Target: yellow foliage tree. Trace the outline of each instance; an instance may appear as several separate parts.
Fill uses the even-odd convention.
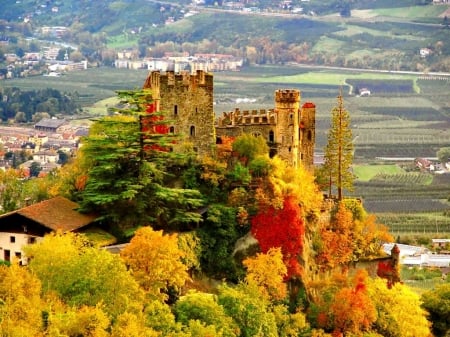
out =
[[[376,331],[384,336],[421,337],[427,337],[432,336],[430,329],[430,322],[426,320],[427,312],[421,308],[419,295],[403,284],[397,283],[389,289],[386,285],[386,281],[379,278],[375,279],[368,279],[367,284],[369,296],[375,305],[377,313],[377,318],[374,324]]]
[[[112,328],[111,337],[156,337],[160,336],[160,333],[155,331],[152,329],[145,326],[145,318],[140,315],[135,314],[126,312],[120,315],[115,323]]]
[[[287,268],[283,262],[283,255],[280,247],[269,249],[267,253],[259,253],[254,257],[249,257],[242,262],[247,269],[247,273],[245,279],[249,285],[257,287],[263,297],[269,300],[281,300],[286,298],[287,292],[286,283],[283,282],[284,278],[287,274]]]
[[[163,300],[167,298],[166,292],[172,287],[178,289],[183,286],[188,278],[187,268],[181,261],[183,254],[179,248],[176,234],[166,235],[161,231],[154,231],[151,227],[147,226],[137,230],[129,245],[122,250],[121,255],[127,265],[135,278],[141,286],[151,297],[155,297]]]
[[[2,336],[33,336],[37,337],[43,335],[41,329],[42,325],[41,314],[43,303],[40,297],[41,285],[38,279],[34,276],[25,268],[21,267],[15,263],[9,267],[5,265],[0,266],[0,331]]]
[[[300,166],[296,168],[289,165],[284,161],[278,157],[271,158],[271,169],[267,180],[256,193],[256,198],[260,205],[267,206],[272,206],[278,209],[282,207],[285,197],[289,196],[293,197],[301,204],[305,214],[318,213],[322,202],[322,196],[317,186],[314,181],[314,176],[304,168]]]

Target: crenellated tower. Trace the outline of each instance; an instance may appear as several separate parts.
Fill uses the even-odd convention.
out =
[[[169,127],[169,131],[181,135],[183,141],[191,142],[199,155],[207,154],[211,152],[216,140],[214,127],[215,119],[213,104],[213,75],[200,70],[193,74],[186,72],[176,73],[172,71],[161,73],[158,71],[151,72],[144,83],[143,89],[151,89],[156,111],[161,111],[166,112],[169,119],[174,122]]]
[[[315,104],[309,102],[305,102],[302,106],[300,118],[300,126],[299,130],[300,134],[300,141],[301,145],[300,150],[300,158],[302,163],[304,167],[310,171],[312,171],[314,167],[314,162],[315,136],[315,128],[316,130],[315,122],[316,108]]]
[[[277,123],[275,129],[275,143],[277,143],[277,154],[282,158],[288,161],[289,164],[295,167],[299,164],[301,158],[299,149],[300,141],[299,133],[300,111],[300,91],[288,89],[289,90],[275,90],[275,111],[277,114]]]

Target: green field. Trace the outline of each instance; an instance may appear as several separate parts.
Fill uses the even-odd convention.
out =
[[[406,171],[397,165],[392,164],[390,165],[355,165],[353,168],[353,172],[357,180],[362,181],[368,181],[380,174],[392,175],[397,174],[403,173]]]

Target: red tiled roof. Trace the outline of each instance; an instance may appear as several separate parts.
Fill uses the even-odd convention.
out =
[[[59,196],[20,209],[0,216],[3,217],[15,213],[32,220],[54,231],[59,230],[63,232],[68,232],[76,230],[85,226],[93,222],[97,218],[93,215],[79,213],[76,209],[80,206],[78,204],[60,196]]]

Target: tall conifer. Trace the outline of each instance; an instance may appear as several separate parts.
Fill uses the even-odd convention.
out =
[[[343,200],[343,189],[352,190],[354,177],[351,171],[351,166],[353,162],[353,151],[352,132],[350,126],[350,117],[349,112],[345,109],[341,92],[338,97],[337,104],[332,110],[331,126],[328,135],[328,141],[325,150],[325,155],[324,170],[329,174],[330,196],[331,196],[332,185],[336,187],[338,200]]]

